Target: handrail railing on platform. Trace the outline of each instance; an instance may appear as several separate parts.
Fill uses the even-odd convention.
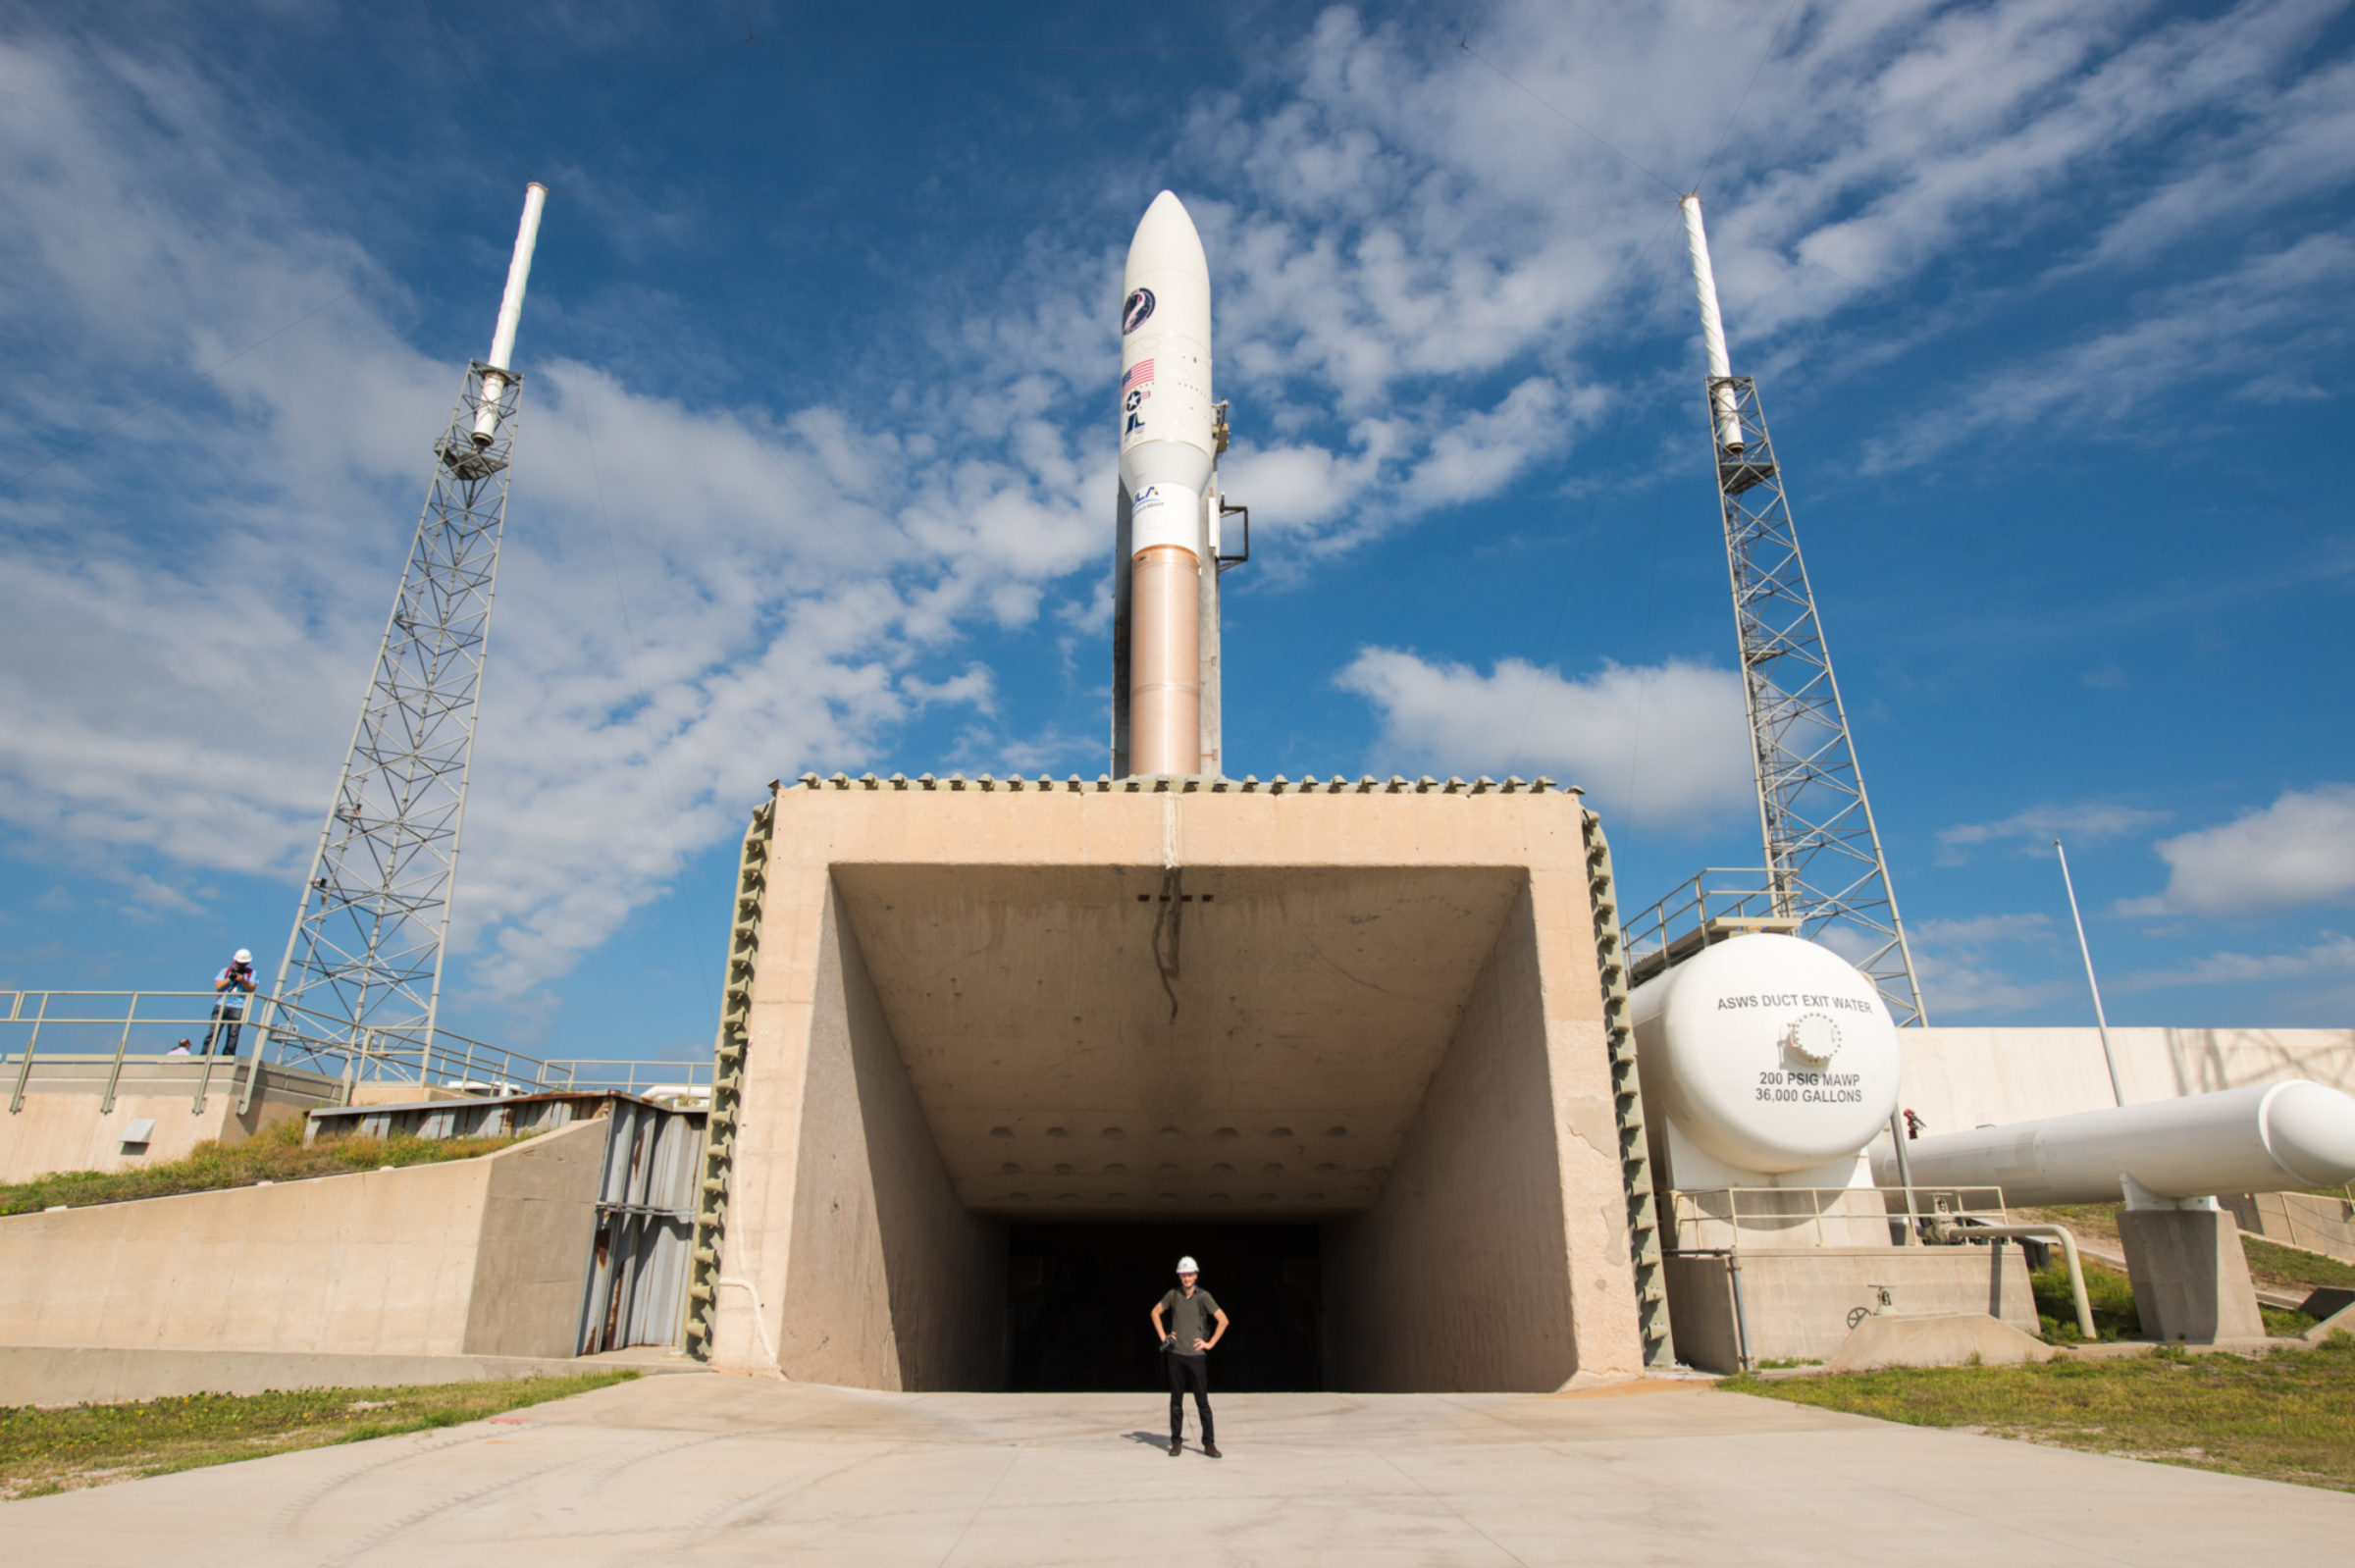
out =
[[[236,1015],[221,1012],[221,995],[209,990],[0,990],[0,1062],[14,1067],[7,1111],[20,1114],[35,1061],[108,1063],[100,1114],[112,1112],[126,1060],[204,1060],[191,1102],[191,1113],[203,1113],[220,1064],[229,1063],[233,1087],[243,1081],[239,1112],[250,1111],[266,1066],[316,1071],[339,1079],[338,1102],[348,1104],[360,1082],[413,1081],[421,1087],[509,1093],[549,1090],[664,1091],[681,1096],[709,1093],[709,1059],[578,1058],[543,1060],[439,1028],[422,1041],[416,1032],[364,1028],[266,994],[245,995]],[[183,1040],[190,1048],[183,1057],[175,1053]],[[75,1049],[85,1040],[96,1049]]]
[[[1891,1240],[1903,1244],[1918,1236],[1938,1243],[1967,1240],[1972,1227],[2006,1226],[2010,1220],[2000,1187],[1914,1187],[1902,1189],[1870,1186],[1835,1188],[1796,1187],[1739,1187],[1672,1190],[1669,1195],[1671,1251],[1715,1251],[1764,1247],[1843,1245],[1886,1230]],[[1833,1240],[1834,1228],[1848,1240]]]
[[[1622,922],[1629,957],[1631,984],[1643,983],[1712,943],[1747,931],[1796,932],[1804,921],[1790,913],[1787,894],[1778,897],[1772,871],[1763,867],[1705,867],[1651,906]]]

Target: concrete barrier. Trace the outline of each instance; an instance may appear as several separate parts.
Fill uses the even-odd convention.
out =
[[[0,1345],[30,1347],[416,1356],[570,1357],[576,1345],[608,1124],[602,1120],[577,1124],[476,1159],[0,1218]]]
[[[1827,1373],[1862,1372],[1894,1367],[1939,1367],[1964,1365],[2018,1365],[2049,1360],[2058,1352],[2027,1334],[1988,1315],[1973,1313],[1885,1314],[1864,1318],[1824,1365]]]
[[[2219,1202],[2233,1214],[2243,1234],[2254,1236],[2355,1263],[2355,1201],[2342,1193],[2319,1194],[2289,1192],[2247,1195],[2219,1195]]]
[[[1745,1329],[1753,1363],[1828,1359],[1850,1340],[1852,1321],[1874,1311],[1885,1288],[1898,1315],[1962,1315],[2000,1320],[2025,1335],[2039,1325],[2022,1249],[2001,1242],[1986,1246],[1927,1247],[1744,1249],[1740,1252],[1742,1296],[1739,1314],[1729,1260],[1723,1253],[1673,1253],[1666,1259],[1674,1308],[1672,1331],[1679,1361],[1727,1374],[1737,1370]]]
[[[41,1054],[28,1067],[20,1059],[6,1068],[6,1082],[25,1073],[25,1092],[16,1111],[0,1110],[0,1181],[15,1183],[56,1172],[131,1170],[183,1158],[207,1139],[235,1146],[278,1122],[299,1119],[313,1108],[335,1104],[340,1088],[336,1078],[274,1064],[261,1067],[262,1078],[250,1112],[240,1113],[247,1075],[255,1070],[251,1059],[129,1057],[118,1066],[111,1055]],[[128,1142],[133,1130],[145,1136]]]

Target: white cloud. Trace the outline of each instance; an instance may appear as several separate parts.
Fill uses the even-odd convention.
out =
[[[1937,832],[1940,863],[1962,863],[1968,849],[1989,844],[2014,843],[2018,853],[2041,856],[2055,840],[2099,841],[2136,832],[2168,819],[2169,811],[2099,802],[2068,805],[2049,804],[2032,807],[1998,821],[1958,824]]]
[[[1749,807],[1755,801],[1740,679],[1730,671],[1679,660],[1646,668],[1609,664],[1589,676],[1573,678],[1515,659],[1502,660],[1487,675],[1460,664],[1428,661],[1410,652],[1366,647],[1335,682],[1369,700],[1381,713],[1381,735],[1368,763],[1382,771],[1549,774],[1585,788],[1602,810],[1636,824],[1692,827]]]
[[[1439,377],[1472,378],[1637,324],[1692,332],[1668,199],[1707,172],[1718,278],[1738,354],[1753,360],[1819,352],[1826,317],[1943,267],[1981,296],[1987,261],[2063,213],[2050,199],[2069,183],[2096,180],[2119,208],[2096,248],[2111,268],[2144,263],[2175,239],[2332,185],[2346,161],[2344,64],[2311,48],[2338,8],[2328,0],[2254,0],[2211,17],[2154,18],[2140,1],[1809,4],[1783,28],[1775,59],[1751,82],[1778,20],[1753,6],[1696,3],[1650,8],[1524,0],[1492,9],[1471,32],[1472,51],[1416,51],[1405,32],[1334,6],[1319,20],[1305,64],[1270,68],[1275,100],[1221,97],[1198,106],[1185,135],[1212,163],[1240,172],[1260,201],[1206,214],[1222,295],[1222,373],[1244,387],[1255,412],[1328,399],[1351,419]],[[2294,222],[2274,254],[2164,293],[2125,331],[2097,330],[2067,365],[2038,365],[1986,383],[1963,422],[2037,418],[2036,408],[2115,408],[2121,384],[2138,398],[2217,369],[2210,355],[2233,328],[2270,342],[2304,334],[2336,293],[2332,235],[2308,249]],[[1743,100],[1739,127],[1702,112]],[[2202,307],[2228,313],[2201,342]],[[1607,133],[1608,149],[1561,116]],[[1883,455],[1912,461],[1919,442]]]
[[[2330,933],[2318,943],[2295,952],[2271,955],[2247,955],[2225,952],[2209,955],[2170,969],[2138,972],[2127,976],[2118,983],[2120,990],[2137,991],[2190,984],[2224,984],[2294,979],[2355,971],[2355,937]]]
[[[1550,378],[1535,377],[1518,384],[1491,408],[1462,410],[1433,407],[1414,417],[1360,420],[1350,431],[1350,449],[1336,452],[1311,444],[1266,446],[1239,444],[1221,469],[1228,497],[1251,507],[1258,536],[1282,548],[1262,564],[1280,580],[1295,579],[1316,562],[1407,522],[1496,495],[1540,457],[1559,451],[1594,421],[1607,400],[1600,388],[1566,388]]]
[[[2021,979],[2010,970],[2014,959],[2000,949],[2042,946],[2056,940],[2053,922],[2045,913],[2028,913],[1916,920],[1908,925],[1909,944],[1930,1015],[1935,1020],[1956,1014],[2014,1014],[2044,1007],[2072,993],[2067,981]]]
[[[2355,785],[2326,784],[2307,791],[2286,790],[2270,806],[2217,826],[2160,840],[2155,850],[2170,864],[2170,881],[2161,895],[2120,904],[2119,913],[2131,915],[2177,914],[2235,915],[2355,898]]]
[[[1955,398],[1952,411],[1933,421],[1911,421],[1902,436],[1880,437],[1866,446],[1867,469],[1908,467],[1986,430],[2079,424],[2123,437],[2141,434],[2133,419],[2163,393],[2189,382],[2220,379],[2238,385],[2256,401],[2277,401],[2301,394],[2279,379],[2280,344],[2295,337],[2306,354],[2349,337],[2338,317],[2321,306],[2355,281],[2355,238],[2327,232],[2248,256],[2227,272],[2137,300],[2130,323],[1979,377]]]
[[[1933,918],[1910,923],[1909,935],[1924,943],[1954,946],[1981,946],[1995,943],[2040,941],[2052,935],[2052,920],[2043,913],[1981,915],[1958,918]]]

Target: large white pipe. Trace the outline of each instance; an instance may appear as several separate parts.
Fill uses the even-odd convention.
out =
[[[1731,374],[1718,298],[1698,194],[1683,196],[1681,206],[1701,316],[1707,374],[1713,384],[1720,383]],[[1729,453],[1739,453],[1744,445],[1733,390],[1720,384],[1714,392],[1718,444]]]
[[[489,445],[496,435],[498,405],[505,387],[525,294],[547,189],[541,183],[528,183],[523,210],[490,352],[485,362],[489,368],[483,380],[483,397],[472,438],[477,446]]]
[[[2182,1200],[2233,1194],[2332,1187],[2355,1179],[2355,1098],[2311,1081],[2293,1080],[1922,1138],[1908,1145],[1913,1187],[2000,1187],[2008,1204],[2036,1206],[2115,1201]],[[1899,1185],[1893,1151],[1881,1146],[1872,1152],[1876,1184]]]
[[[1201,771],[1201,583],[1204,498],[1213,487],[1215,451],[1211,344],[1211,302],[1207,261],[1196,228],[1178,197],[1165,189],[1152,201],[1133,237],[1125,272],[1122,352],[1120,475],[1131,508],[1129,711],[1130,767],[1135,774],[1193,774]]]

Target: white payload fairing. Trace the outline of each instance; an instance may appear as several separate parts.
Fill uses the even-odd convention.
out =
[[[1174,193],[1164,190],[1151,203],[1133,236],[1125,271],[1119,392],[1121,519],[1116,575],[1115,770],[1134,775],[1188,775],[1218,772],[1217,610],[1220,501],[1216,465],[1226,433],[1213,394],[1210,281],[1204,248],[1190,216]]]

